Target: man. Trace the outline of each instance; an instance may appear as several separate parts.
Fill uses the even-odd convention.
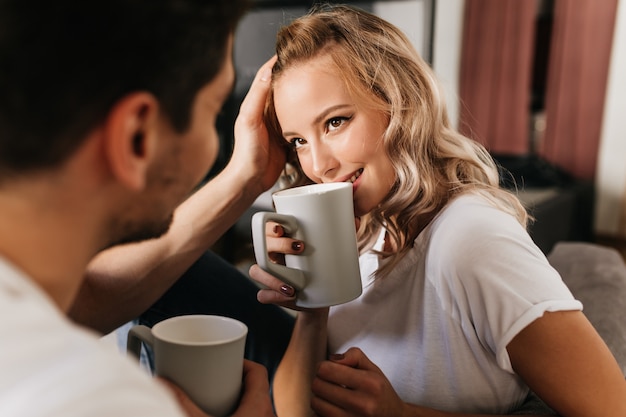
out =
[[[244,8],[243,0],[109,0],[105,2],[0,0],[0,317],[0,416],[179,416],[183,408],[190,415],[204,415],[181,391],[167,383],[176,396],[168,395],[160,384],[98,340],[98,335],[78,327],[65,317],[79,292],[87,299],[96,296],[83,286],[86,267],[97,253],[116,244],[158,237],[168,231],[174,210],[206,173],[217,155],[216,117],[233,84],[232,34]],[[270,63],[263,68],[252,87],[237,128],[239,146],[250,146],[253,150],[241,153],[231,169],[247,167],[251,173],[219,180],[204,192],[231,187],[243,206],[274,182],[284,160],[269,163],[270,145],[260,117],[268,86]],[[271,415],[266,374],[262,367],[246,361],[244,380],[245,391],[237,415]],[[174,220],[176,233],[194,233],[194,224],[184,224],[185,210],[181,207]],[[181,247],[174,248],[181,258],[198,257]],[[219,221],[201,226],[220,230]],[[118,264],[109,267],[126,267],[121,257]],[[85,310],[106,316],[106,311]],[[157,245],[174,240],[154,240]]]

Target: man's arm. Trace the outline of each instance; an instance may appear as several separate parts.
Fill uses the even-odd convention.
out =
[[[85,281],[70,311],[70,316],[79,322],[106,334],[139,315],[151,305],[207,250],[230,228],[261,193],[273,185],[284,166],[285,156],[277,142],[270,139],[262,118],[263,110],[270,83],[270,69],[274,62],[273,57],[259,71],[242,105],[235,126],[235,146],[231,160],[224,170],[186,200],[175,212],[173,222],[168,232],[160,238],[139,243],[119,246],[103,251],[89,265]]]

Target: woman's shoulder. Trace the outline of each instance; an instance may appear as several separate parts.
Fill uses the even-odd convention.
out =
[[[535,245],[525,229],[514,216],[499,208],[486,197],[479,194],[469,193],[458,196],[448,203],[419,238],[428,258],[432,261],[457,264],[466,260],[475,264],[481,255],[496,254],[502,250],[518,250],[522,247],[529,248]]]
[[[438,234],[452,235],[458,237],[464,234],[469,234],[469,237],[473,238],[486,235],[500,231],[504,228],[508,229],[513,228],[519,230],[525,230],[513,215],[498,207],[485,196],[473,193],[466,193],[458,196],[451,200],[434,219],[430,228],[434,230],[433,235]]]

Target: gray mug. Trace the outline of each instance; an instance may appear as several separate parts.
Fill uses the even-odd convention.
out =
[[[345,303],[358,297],[362,292],[354,213],[352,184],[340,182],[302,186],[277,192],[272,195],[276,212],[258,212],[253,215],[251,227],[256,261],[262,269],[280,278],[298,290],[296,305],[309,308],[325,307]],[[304,250],[300,255],[285,255],[285,265],[275,264],[268,258],[265,230],[266,223],[272,221],[282,224],[289,235],[304,242]]]
[[[158,323],[151,328],[143,325],[136,325],[131,328],[128,335],[127,351],[138,358],[142,342],[150,346],[154,353],[156,375],[164,377],[174,382],[204,411],[216,417],[223,417],[231,414],[237,406],[241,392],[245,342],[248,330],[246,325],[232,318],[208,315],[189,315],[170,318]]]

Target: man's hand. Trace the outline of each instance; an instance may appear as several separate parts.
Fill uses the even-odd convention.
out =
[[[239,406],[231,417],[275,417],[269,395],[269,385],[267,373],[265,367],[259,364],[248,360],[244,360],[243,375],[243,394]],[[180,387],[168,380],[162,378],[158,379],[167,386],[174,394],[179,404],[188,417],[212,417],[200,409],[188,396]]]
[[[239,406],[232,417],[275,417],[269,394],[269,384],[267,372],[264,366],[254,362],[246,360],[244,363],[244,391]]]
[[[238,172],[243,173],[256,180],[259,190],[254,190],[258,195],[274,185],[285,166],[286,158],[285,150],[280,144],[281,138],[271,138],[263,119],[263,114],[267,98],[270,91],[271,69],[277,58],[273,57],[259,69],[253,82],[247,94],[240,107],[240,112],[236,120],[234,129],[235,139],[235,144],[232,157],[228,167]]]

